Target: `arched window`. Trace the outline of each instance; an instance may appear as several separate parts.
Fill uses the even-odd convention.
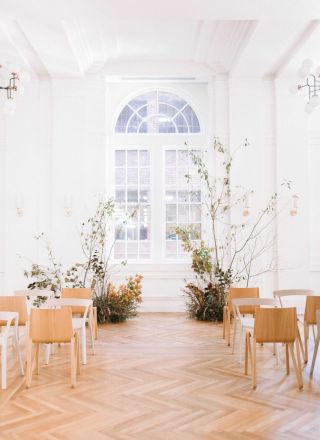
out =
[[[191,225],[197,236],[201,235],[201,187],[195,167],[188,154],[188,150],[200,151],[204,141],[204,135],[201,131],[199,120],[191,105],[177,94],[170,91],[160,89],[145,92],[128,101],[118,115],[112,136],[114,172],[113,186],[114,190],[113,195],[118,205],[115,228],[114,258],[119,261],[125,259],[131,261],[140,260],[155,262],[173,260],[186,260],[188,256],[183,249],[182,243],[176,233],[177,226]],[[186,176],[193,176],[191,183]],[[129,213],[129,218],[123,223]]]
[[[200,128],[199,121],[192,107],[183,99],[173,93],[165,91],[156,90],[138,96],[131,100],[122,110],[117,120],[115,131],[117,133],[156,134],[196,133],[200,133]]]

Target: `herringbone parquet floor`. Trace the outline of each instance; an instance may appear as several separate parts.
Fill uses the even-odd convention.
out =
[[[293,373],[286,378],[284,365],[275,366],[275,359],[267,346],[258,349],[258,387],[256,391],[252,391],[250,380],[243,375],[243,367],[238,365],[236,357],[221,338],[221,325],[188,321],[184,314],[143,314],[126,324],[107,325],[100,328],[95,357],[89,356],[88,365],[83,367],[76,389],[69,388],[69,368],[67,347],[58,347],[48,366],[42,366],[39,376],[34,376],[32,388],[28,390],[23,385],[10,400],[2,405],[0,416],[0,439],[34,440],[38,439],[57,440],[161,440],[229,439],[248,440],[320,439],[320,375],[317,369],[313,382],[308,379],[308,366],[304,372],[304,391],[298,391]]]

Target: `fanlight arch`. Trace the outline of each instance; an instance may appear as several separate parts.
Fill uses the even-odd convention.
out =
[[[175,93],[159,90],[155,90],[137,96],[131,100],[124,106],[119,115],[115,127],[115,133],[130,134],[168,134],[191,133],[200,133],[200,126],[198,117],[189,103]]]

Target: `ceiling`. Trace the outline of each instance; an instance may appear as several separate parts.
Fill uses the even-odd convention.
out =
[[[235,76],[277,76],[290,73],[304,57],[316,55],[319,38],[320,1],[315,0],[202,0],[103,0],[2,0],[0,8],[1,13],[0,30],[0,64],[10,61],[30,70],[37,77],[81,77],[86,74],[100,72],[111,77],[165,76],[202,78],[219,73]]]

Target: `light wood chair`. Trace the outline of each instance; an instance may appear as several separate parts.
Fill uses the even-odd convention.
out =
[[[314,295],[314,291],[309,289],[284,289],[282,290],[277,290],[273,292],[274,298],[278,299],[280,307],[296,307],[297,313],[297,319],[300,324],[304,326],[304,317],[306,301],[307,297]],[[299,340],[300,348],[304,361],[306,357],[304,346],[301,339],[300,332],[298,332],[298,336]],[[302,307],[298,300],[300,298],[304,298],[304,303]]]
[[[256,343],[281,343],[285,344],[286,356],[286,372],[288,376],[290,371],[289,360],[289,351],[291,356],[296,375],[299,390],[303,388],[303,383],[300,359],[298,337],[297,313],[295,308],[256,308],[254,330],[247,329],[246,334],[245,363],[245,374],[248,375],[248,360],[250,360],[252,375],[252,385],[255,390],[257,385],[256,376]],[[295,355],[295,351],[294,347],[296,347],[297,357]]]
[[[259,288],[239,288],[231,287],[227,299],[227,304],[223,310],[223,339],[227,338],[228,345],[230,346],[230,334],[231,320],[235,314],[232,301],[237,298],[259,298]],[[245,315],[249,314],[250,315],[254,315],[255,307],[251,306],[241,307],[241,314]]]
[[[61,288],[61,298],[87,299],[92,299],[92,292],[90,288]],[[98,335],[97,312],[97,307],[92,307],[89,314],[88,318],[88,322],[90,330],[94,335],[95,339],[98,339]],[[79,314],[83,314],[84,309],[80,307],[77,309],[73,308],[73,315]]]
[[[246,329],[253,329],[255,320],[253,316],[249,317],[241,313],[241,310],[243,310],[250,306],[257,308],[258,307],[276,307],[277,303],[276,299],[272,298],[234,298],[232,302],[234,311],[234,328],[232,350],[232,355],[234,352],[235,346],[238,329],[239,327],[239,352],[238,350],[239,364],[242,359],[242,353],[243,341],[245,334]]]
[[[7,386],[7,353],[8,339],[10,335],[10,331],[12,326],[14,327],[13,339],[19,362],[20,369],[21,371],[21,375],[24,375],[24,371],[22,359],[20,349],[18,337],[18,312],[10,312],[0,311],[0,322],[3,329],[0,334],[1,360],[1,388],[6,390]]]
[[[26,385],[29,389],[31,385],[34,360],[36,365],[36,373],[39,374],[39,352],[40,344],[70,343],[71,349],[71,353],[70,357],[71,361],[71,386],[75,388],[76,382],[76,373],[80,374],[79,340],[78,333],[73,329],[72,322],[72,309],[67,307],[59,309],[31,309],[29,332],[27,346],[27,364]],[[35,356],[33,354],[35,344]]]
[[[320,309],[316,310],[317,331],[317,335],[315,340],[315,344],[313,356],[312,363],[310,371],[310,376],[312,376],[314,371],[315,363],[318,351],[320,340]]]
[[[72,319],[73,329],[78,331],[80,333],[81,349],[81,353],[82,363],[85,364],[87,363],[86,331],[86,325],[93,303],[91,299],[65,298],[52,299],[48,300],[46,306],[49,308],[55,308],[70,307],[72,311],[76,310],[77,312],[83,310],[79,317],[73,317]],[[90,331],[92,350],[94,355],[94,342],[93,333]],[[50,350],[47,350],[46,361],[47,365],[49,361]]]
[[[0,311],[17,312],[18,314],[18,340],[19,338],[19,328],[21,327],[27,330],[28,320],[28,315],[27,300],[25,296],[0,296]]]
[[[320,296],[308,296],[306,300],[306,304],[304,316],[304,360],[306,364],[308,361],[308,348],[309,330],[310,326],[314,326],[317,325],[316,311],[320,308]]]

